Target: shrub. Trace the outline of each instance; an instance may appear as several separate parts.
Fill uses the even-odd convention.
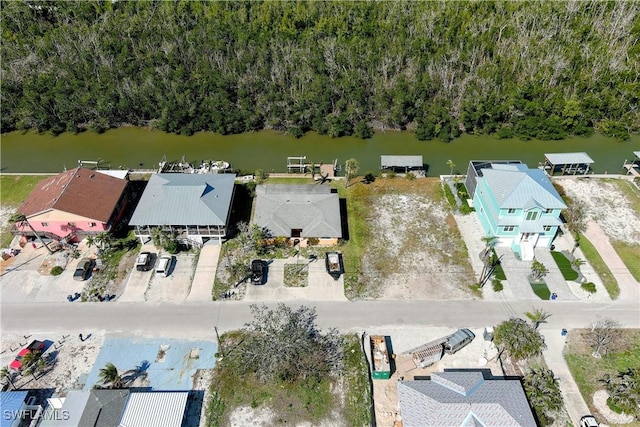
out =
[[[492,287],[494,292],[501,292],[504,288],[504,286],[500,279],[494,278],[492,281]]]
[[[591,294],[597,293],[596,292],[596,285],[592,282],[586,282],[581,285],[581,288],[587,292]]]
[[[367,172],[364,177],[364,182],[367,184],[373,183],[374,182],[376,178],[372,172]]]
[[[396,177],[396,175],[395,171],[390,171],[386,173],[386,177],[390,179],[392,179]]]
[[[57,276],[61,274],[65,270],[60,266],[55,266],[51,269],[50,274],[53,276]]]
[[[308,238],[308,244],[312,246],[318,245],[319,241],[319,238],[315,237],[312,237]]]
[[[416,177],[414,173],[412,172],[408,172],[406,175],[406,179],[410,181],[414,180]]]

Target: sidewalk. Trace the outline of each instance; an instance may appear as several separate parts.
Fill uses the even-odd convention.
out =
[[[587,239],[592,243],[612,273],[617,282],[620,289],[620,293],[618,301],[626,301],[638,303],[640,300],[640,285],[631,274],[610,243],[608,237],[599,225],[595,221],[591,220],[587,224],[587,228],[584,234]]]
[[[566,337],[561,335],[561,330],[557,329],[539,329],[544,338],[547,348],[543,353],[544,359],[549,369],[551,369],[558,380],[564,401],[565,407],[573,423],[577,426],[581,417],[590,413],[589,409],[582,396],[569,370],[569,368],[564,358],[563,353]]]

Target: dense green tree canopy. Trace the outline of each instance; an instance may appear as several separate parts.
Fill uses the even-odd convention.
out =
[[[640,2],[408,2],[296,2],[102,1],[54,2],[25,0],[1,2],[2,65],[1,131],[32,128],[55,133],[88,128],[99,132],[109,127],[130,124],[189,134],[200,130],[233,133],[265,128],[286,130],[297,136],[310,129],[333,136],[349,135],[370,136],[370,128],[407,128],[415,130],[417,138],[450,140],[462,133],[496,133],[501,137],[559,139],[568,134],[587,135],[595,130],[624,139],[638,129]]]

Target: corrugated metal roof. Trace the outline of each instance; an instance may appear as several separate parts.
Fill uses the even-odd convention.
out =
[[[188,397],[188,392],[133,392],[129,396],[119,427],[181,427]]]
[[[338,193],[332,193],[330,188],[319,185],[260,185],[256,187],[256,203],[253,221],[257,225],[269,229],[273,236],[280,236],[291,237],[291,229],[302,229],[302,237],[342,237],[339,198]]]
[[[131,225],[225,225],[232,199],[235,178],[235,174],[195,174],[166,173],[152,175],[129,223]]]
[[[568,164],[591,164],[595,162],[584,152],[570,152],[568,153],[545,153],[545,157],[550,163],[555,165]]]
[[[526,427],[535,427],[536,423],[519,380],[511,380],[484,378],[482,373],[476,371],[452,372],[446,371],[432,374],[431,380],[403,381],[398,383],[399,404],[404,427],[418,427],[464,425],[471,425],[468,420],[473,419],[485,427],[501,426]]]
[[[424,165],[423,160],[423,156],[405,155],[381,155],[381,168],[404,167],[418,167],[422,168]]]
[[[27,391],[4,391],[0,393],[0,407],[3,413],[1,418],[0,425],[2,427],[10,427],[15,420],[14,418],[7,415],[16,414],[21,409],[27,397],[28,393]]]
[[[536,206],[546,209],[564,209],[566,206],[545,173],[539,169],[529,169],[524,165],[496,165],[493,169],[483,169],[483,177],[478,179],[484,179],[499,207],[503,209],[510,208],[519,208],[524,209]],[[518,166],[525,166],[517,170],[512,169]]]

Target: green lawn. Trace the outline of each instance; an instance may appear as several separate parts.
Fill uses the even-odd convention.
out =
[[[611,240],[611,243],[617,253],[625,265],[636,281],[640,282],[640,244],[632,244],[624,242]]]
[[[581,249],[586,259],[596,272],[602,281],[611,298],[615,300],[619,296],[620,290],[616,280],[606,264],[590,241],[582,234],[579,241]]]
[[[567,340],[564,355],[572,375],[577,384],[584,399],[593,414],[598,414],[592,402],[592,397],[595,392],[604,388],[599,381],[606,373],[613,375],[630,367],[640,366],[640,329],[622,329],[623,336],[620,340],[621,347],[616,351],[599,359],[591,356],[592,351],[585,341],[585,335],[589,330],[570,330]],[[636,422],[624,426],[639,426],[640,422]]]
[[[531,286],[534,292],[540,299],[545,300],[549,300],[551,295],[550,291],[545,283],[532,283]]]
[[[2,175],[0,178],[0,200],[3,208],[11,208],[14,212],[31,192],[34,188],[36,184],[42,180],[47,178],[47,176],[37,175]],[[11,225],[0,228],[0,247],[8,247],[13,237],[10,232]]]
[[[577,279],[579,275],[572,267],[570,262],[565,255],[560,252],[552,251],[551,254],[553,257],[565,280],[573,281]]]

